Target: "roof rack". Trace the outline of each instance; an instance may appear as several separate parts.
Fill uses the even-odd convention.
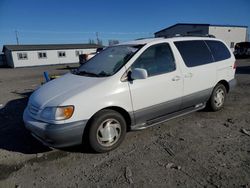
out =
[[[141,37],[143,38],[138,38],[134,40],[140,40],[149,39],[162,38],[166,38],[164,37]]]
[[[174,34],[174,35],[163,37],[166,38],[181,37],[203,37],[216,38],[214,35],[208,34]]]

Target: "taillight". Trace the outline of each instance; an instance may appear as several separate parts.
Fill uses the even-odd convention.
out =
[[[233,69],[236,69],[237,65],[237,61],[235,61],[233,67]]]

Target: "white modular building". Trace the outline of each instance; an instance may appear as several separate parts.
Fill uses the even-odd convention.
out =
[[[4,45],[2,51],[4,54],[4,61],[7,66],[15,68],[18,67],[36,66],[47,65],[63,64],[78,63],[80,54],[86,54],[95,53],[100,46],[95,44],[42,44],[40,45]]]
[[[248,41],[248,27],[246,26],[232,25],[221,25],[203,24],[183,23],[179,23],[166,28],[161,30],[155,33],[155,37],[169,37],[177,35],[212,35],[219,39],[225,41],[228,46],[233,50],[236,43]]]

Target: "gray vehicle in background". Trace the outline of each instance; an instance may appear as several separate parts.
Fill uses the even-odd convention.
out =
[[[234,55],[237,57],[246,57],[250,56],[250,42],[239,42],[241,43],[236,43],[234,50]]]

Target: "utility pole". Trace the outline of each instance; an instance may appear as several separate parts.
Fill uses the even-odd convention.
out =
[[[96,36],[97,44],[99,44],[99,34],[100,33],[96,32]]]
[[[17,30],[15,30],[15,33],[17,45],[19,45],[19,41],[18,34]]]

